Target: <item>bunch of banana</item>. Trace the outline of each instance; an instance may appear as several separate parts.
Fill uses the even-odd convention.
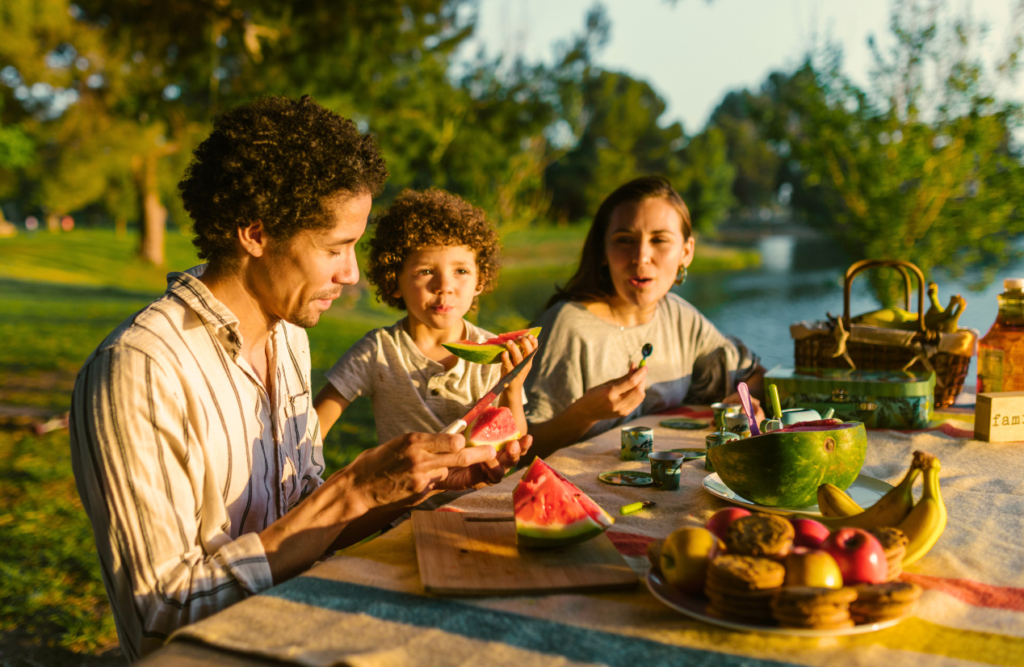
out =
[[[833,530],[842,527],[868,528],[889,526],[899,528],[909,539],[902,565],[908,565],[918,560],[932,548],[944,530],[947,520],[947,512],[941,496],[939,480],[940,462],[935,456],[922,451],[915,451],[913,461],[903,480],[877,502],[866,510],[861,510],[855,501],[840,489],[831,485],[821,485],[818,490],[819,508],[824,516],[819,521]],[[924,472],[924,486],[921,499],[914,504],[912,488],[917,476]]]
[[[947,521],[947,512],[941,496],[939,480],[940,463],[937,458],[927,454],[928,460],[924,475],[924,484],[922,497],[913,508],[909,515],[896,527],[903,531],[909,540],[903,560],[903,566],[908,565],[918,560],[930,550],[944,531]]]
[[[898,526],[911,512],[914,506],[913,491],[913,483],[922,470],[922,452],[915,452],[913,461],[902,481],[866,510],[861,509],[857,503],[844,492],[831,484],[821,485],[818,490],[818,506],[823,515],[819,521],[833,530],[840,527],[855,527],[863,529],[886,526]]]

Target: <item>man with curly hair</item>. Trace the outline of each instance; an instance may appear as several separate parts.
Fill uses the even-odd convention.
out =
[[[179,189],[194,224],[194,242],[206,264],[169,275],[166,294],[122,324],[90,355],[76,379],[71,416],[72,461],[79,493],[91,521],[123,652],[132,661],[159,647],[172,631],[302,572],[331,549],[353,543],[391,521],[397,513],[434,494],[500,481],[529,439],[496,455],[492,448],[465,448],[463,436],[404,434],[362,454],[348,466],[324,481],[320,428],[310,397],[310,354],[306,333],[344,288],[359,279],[353,246],[364,232],[373,196],[381,191],[388,172],[374,138],[308,98],[267,97],[233,110],[216,119],[213,132],[199,147]]]
[[[326,433],[352,401],[363,395],[371,399],[379,442],[409,431],[437,432],[467,413],[513,367],[537,347],[533,335],[507,342],[500,364],[475,364],[456,357],[442,345],[467,340],[479,343],[495,337],[463,317],[475,306],[478,295],[492,290],[499,270],[499,242],[497,233],[482,210],[459,197],[437,188],[419,192],[405,190],[375,222],[375,233],[370,245],[368,280],[376,286],[377,297],[394,307],[407,311],[407,315],[391,326],[373,330],[349,349],[327,374],[328,381],[314,402],[322,427]],[[522,373],[512,381],[499,398],[499,405],[510,408],[521,434],[527,431],[522,385],[529,371],[530,361]]]

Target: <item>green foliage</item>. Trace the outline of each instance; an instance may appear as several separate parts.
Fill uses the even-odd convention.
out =
[[[875,96],[860,89],[841,74],[838,50],[829,50],[816,66],[809,61],[790,77],[775,77],[762,95],[756,114],[768,138],[785,145],[803,191],[793,200],[808,220],[832,234],[853,257],[907,259],[927,273],[939,267],[956,276],[977,268],[989,276],[1011,256],[1009,240],[1024,231],[1024,221],[1019,204],[1024,187],[1024,170],[1010,134],[1022,121],[1017,105],[997,99],[983,67],[970,56],[976,33],[963,18],[948,24],[937,23],[939,1],[927,5],[897,2],[892,19],[896,45],[888,56],[876,50]],[[882,301],[891,306],[901,291],[892,274],[871,277]],[[928,75],[937,75],[942,84],[931,90],[924,85]]]
[[[18,169],[30,165],[33,159],[35,148],[34,143],[28,135],[18,126],[0,126],[0,169]]]
[[[736,173],[731,188],[741,217],[753,217],[760,208],[773,206],[775,193],[779,185],[778,179],[781,157],[771,149],[751,115],[751,108],[754,96],[749,91],[730,91],[712,114],[709,126],[718,129],[724,136],[728,161],[734,166]]]
[[[560,218],[574,220],[592,216],[604,198],[623,183],[644,174],[659,174],[668,177],[690,207],[695,229],[710,233],[724,216],[732,202],[730,190],[735,171],[726,158],[724,136],[714,127],[688,140],[678,122],[662,128],[659,123],[667,105],[649,84],[622,73],[587,70],[580,85],[583,127],[578,142],[568,153],[549,168],[548,179],[554,195],[553,204]]]

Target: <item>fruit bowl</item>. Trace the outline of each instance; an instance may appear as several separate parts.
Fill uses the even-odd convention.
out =
[[[817,503],[817,490],[820,485],[829,483],[843,490],[847,489],[857,477],[864,463],[867,439],[864,425],[858,422],[841,423],[835,420],[823,420],[814,422],[802,422],[781,430],[707,447],[707,457],[724,484],[738,495],[762,506],[775,507],[804,507]]]
[[[708,615],[705,611],[710,602],[702,595],[691,595],[682,593],[672,588],[659,573],[649,568],[644,581],[654,597],[666,606],[692,618],[718,626],[734,630],[767,634],[817,638],[842,636],[867,633],[892,627],[913,616],[916,611],[916,602],[912,605],[899,617],[885,621],[855,625],[853,627],[821,630],[800,628],[789,628],[766,625],[756,625],[723,619]]]

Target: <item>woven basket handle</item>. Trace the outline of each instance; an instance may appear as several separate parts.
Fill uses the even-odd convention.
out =
[[[918,287],[918,328],[920,332],[925,332],[924,316],[924,278],[920,269],[912,263],[900,260],[862,260],[851,265],[846,272],[844,282],[844,310],[843,321],[846,331],[850,332],[850,299],[852,282],[854,277],[861,272],[869,268],[886,267],[896,268],[903,276],[905,284],[905,310],[910,311],[911,292],[912,288],[910,276],[907,269],[913,271],[917,279]]]

